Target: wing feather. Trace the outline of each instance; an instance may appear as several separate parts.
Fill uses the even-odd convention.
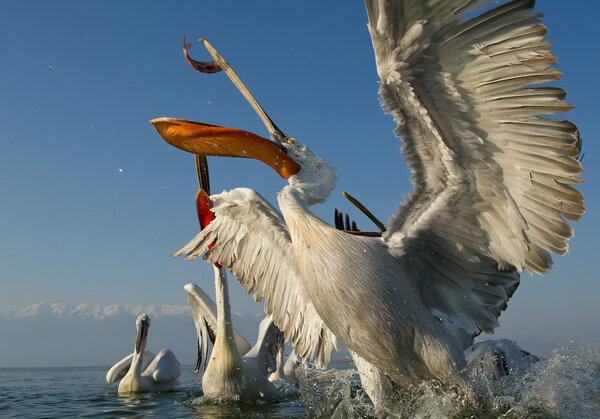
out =
[[[585,210],[581,194],[571,185],[580,182],[581,164],[577,159],[581,142],[576,126],[570,122],[539,117],[568,111],[573,107],[564,101],[566,94],[561,88],[537,85],[557,81],[563,73],[552,67],[556,61],[545,38],[547,30],[533,10],[534,0],[514,0],[472,17],[459,14],[484,3],[464,0],[425,2],[366,0],[369,23],[381,85],[380,92],[382,105],[397,121],[396,134],[403,138],[402,152],[412,172],[413,191],[389,222],[384,237],[391,251],[413,270],[426,303],[440,317],[463,328],[472,335],[493,329],[497,324],[496,320],[519,283],[519,274],[524,268],[537,273],[547,272],[552,264],[550,253],[565,254],[573,231],[566,220],[577,220]]]
[[[202,330],[204,324],[209,330],[212,336],[216,336],[217,330],[217,308],[215,302],[196,284],[189,283],[184,286],[187,295],[190,308],[196,328],[198,337],[204,337]],[[251,349],[251,344],[233,327],[234,336],[239,352],[243,355]],[[206,349],[206,343],[201,346]]]
[[[186,259],[194,259],[204,252],[210,243],[214,245],[204,254],[204,259],[211,262],[218,262],[232,272],[248,293],[252,293],[255,300],[259,301],[264,298],[265,312],[273,317],[273,321],[291,342],[299,356],[303,358],[314,358],[319,365],[327,365],[332,351],[336,344],[336,339],[317,313],[305,289],[294,259],[290,238],[281,214],[254,190],[243,188],[212,196],[215,219],[190,242],[173,254],[174,258],[186,253]]]
[[[169,349],[162,349],[143,372],[142,376],[152,376],[157,383],[168,383],[177,379],[180,375],[180,364],[173,352]]]

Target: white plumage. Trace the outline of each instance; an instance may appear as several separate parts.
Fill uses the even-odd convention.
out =
[[[199,360],[204,362],[205,369],[202,373],[202,388],[204,395],[214,398],[250,401],[265,400],[269,401],[278,398],[277,388],[268,380],[269,374],[276,369],[276,356],[280,339],[280,331],[273,323],[272,318],[268,315],[260,324],[256,344],[251,348],[248,342],[233,327],[229,302],[228,286],[225,271],[215,267],[216,304],[196,284],[187,284],[185,288],[199,338]],[[213,342],[213,348],[210,357],[206,358],[208,334]],[[202,362],[198,362],[197,368],[202,369]]]
[[[169,143],[190,152],[209,155],[254,157],[268,164],[290,183],[277,195],[281,215],[254,191],[239,189],[213,196],[215,220],[174,256],[185,254],[191,260],[215,243],[203,258],[227,267],[257,300],[265,297],[265,308],[303,357],[317,354],[317,360],[326,364],[337,337],[358,359],[363,376],[388,377],[397,385],[406,386],[428,377],[465,386],[463,344],[455,336],[471,338],[483,331],[492,331],[518,284],[523,269],[540,274],[551,269],[550,253],[564,254],[573,231],[565,219],[577,220],[584,211],[582,195],[570,185],[580,182],[579,135],[574,123],[540,117],[570,110],[561,88],[533,86],[557,80],[561,73],[551,67],[555,61],[544,38],[547,30],[532,11],[533,0],[514,0],[468,19],[463,12],[475,10],[480,2],[469,0],[440,1],[366,0],[369,24],[381,84],[380,91],[383,108],[398,122],[396,133],[402,137],[402,152],[412,172],[413,191],[389,222],[383,238],[361,237],[337,230],[310,213],[308,206],[325,200],[335,185],[334,169],[303,145],[282,133],[269,119],[223,58],[205,41],[210,53],[251,103],[269,130],[271,140],[247,139],[247,143],[262,144],[262,151],[247,155],[238,148],[251,133],[163,117],[152,121],[160,135]]]
[[[106,374],[106,381],[110,384],[120,379],[118,393],[147,392],[158,392],[172,390],[176,387],[178,378],[180,374],[180,363],[170,349],[163,349],[155,357],[153,353],[144,350],[146,345],[147,333],[150,323],[149,315],[143,314],[136,319],[137,334],[134,352],[115,364]]]
[[[277,353],[276,364],[276,370],[269,377],[269,381],[286,380],[290,382],[297,382],[298,380],[296,376],[296,368],[300,365],[300,361],[295,353],[295,350],[292,351],[284,362],[285,356],[285,346],[282,339],[279,349]]]

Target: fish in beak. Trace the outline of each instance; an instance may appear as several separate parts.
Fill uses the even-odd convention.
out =
[[[236,157],[251,158],[261,161],[271,167],[282,177],[286,179],[300,171],[301,165],[288,155],[282,143],[295,143],[294,139],[287,136],[277,127],[258,103],[230,66],[208,41],[201,39],[215,60],[214,62],[200,62],[191,59],[187,53],[192,44],[186,44],[184,39],[184,55],[192,67],[201,72],[216,72],[220,70],[225,72],[244,96],[259,116],[269,131],[270,140],[244,130],[219,126],[177,118],[157,118],[150,121],[163,139],[168,143],[185,151],[196,154],[208,156]]]

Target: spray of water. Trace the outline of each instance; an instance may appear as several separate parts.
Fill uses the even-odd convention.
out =
[[[456,387],[446,387],[435,381],[426,381],[408,390],[399,390],[386,410],[389,417],[435,418],[492,417],[521,418],[531,417],[586,418],[600,418],[600,353],[598,349],[584,348],[573,343],[556,348],[550,357],[533,362],[509,375],[496,380],[484,377],[477,382],[479,402],[476,406]],[[360,379],[354,369],[332,369],[324,371],[303,367],[298,373],[301,395],[309,416],[320,417],[366,417],[375,415],[374,408],[360,387]]]
[[[485,375],[479,377],[477,384],[479,402],[476,406],[456,387],[446,387],[435,381],[426,381],[408,390],[399,390],[385,410],[389,417],[438,418],[488,417],[519,418],[539,417],[548,418],[600,418],[600,350],[570,343],[556,348],[551,355],[536,362],[528,362],[508,375],[498,379]],[[214,417],[264,415],[271,417],[307,417],[350,418],[374,417],[375,409],[361,388],[360,379],[354,367],[348,363],[324,370],[302,364],[296,371],[298,384],[280,381],[277,385],[283,399],[273,405],[253,405],[210,400],[199,394],[189,400],[189,404],[195,406],[202,415],[209,414]]]

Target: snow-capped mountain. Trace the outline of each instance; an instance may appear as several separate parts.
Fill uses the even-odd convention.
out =
[[[122,305],[116,304],[104,306],[97,304],[46,303],[38,303],[14,312],[14,318],[25,318],[43,315],[92,317],[97,320],[102,320],[109,317],[131,314],[136,316],[142,313],[146,313],[152,317],[167,316],[190,316],[189,306],[161,305]],[[5,315],[10,315],[10,312],[4,312]]]
[[[148,333],[148,349],[156,353],[163,348],[171,348],[182,363],[189,364],[195,363],[197,345],[195,328],[188,306],[162,305],[111,305],[56,303],[38,303],[19,310],[7,311],[0,311],[0,367],[35,366],[82,366],[103,365],[110,366],[132,352],[136,335],[135,318],[142,313],[147,313],[151,319],[151,326]],[[234,325],[251,342],[255,340],[259,322],[265,316],[261,309],[251,313],[232,313]]]

